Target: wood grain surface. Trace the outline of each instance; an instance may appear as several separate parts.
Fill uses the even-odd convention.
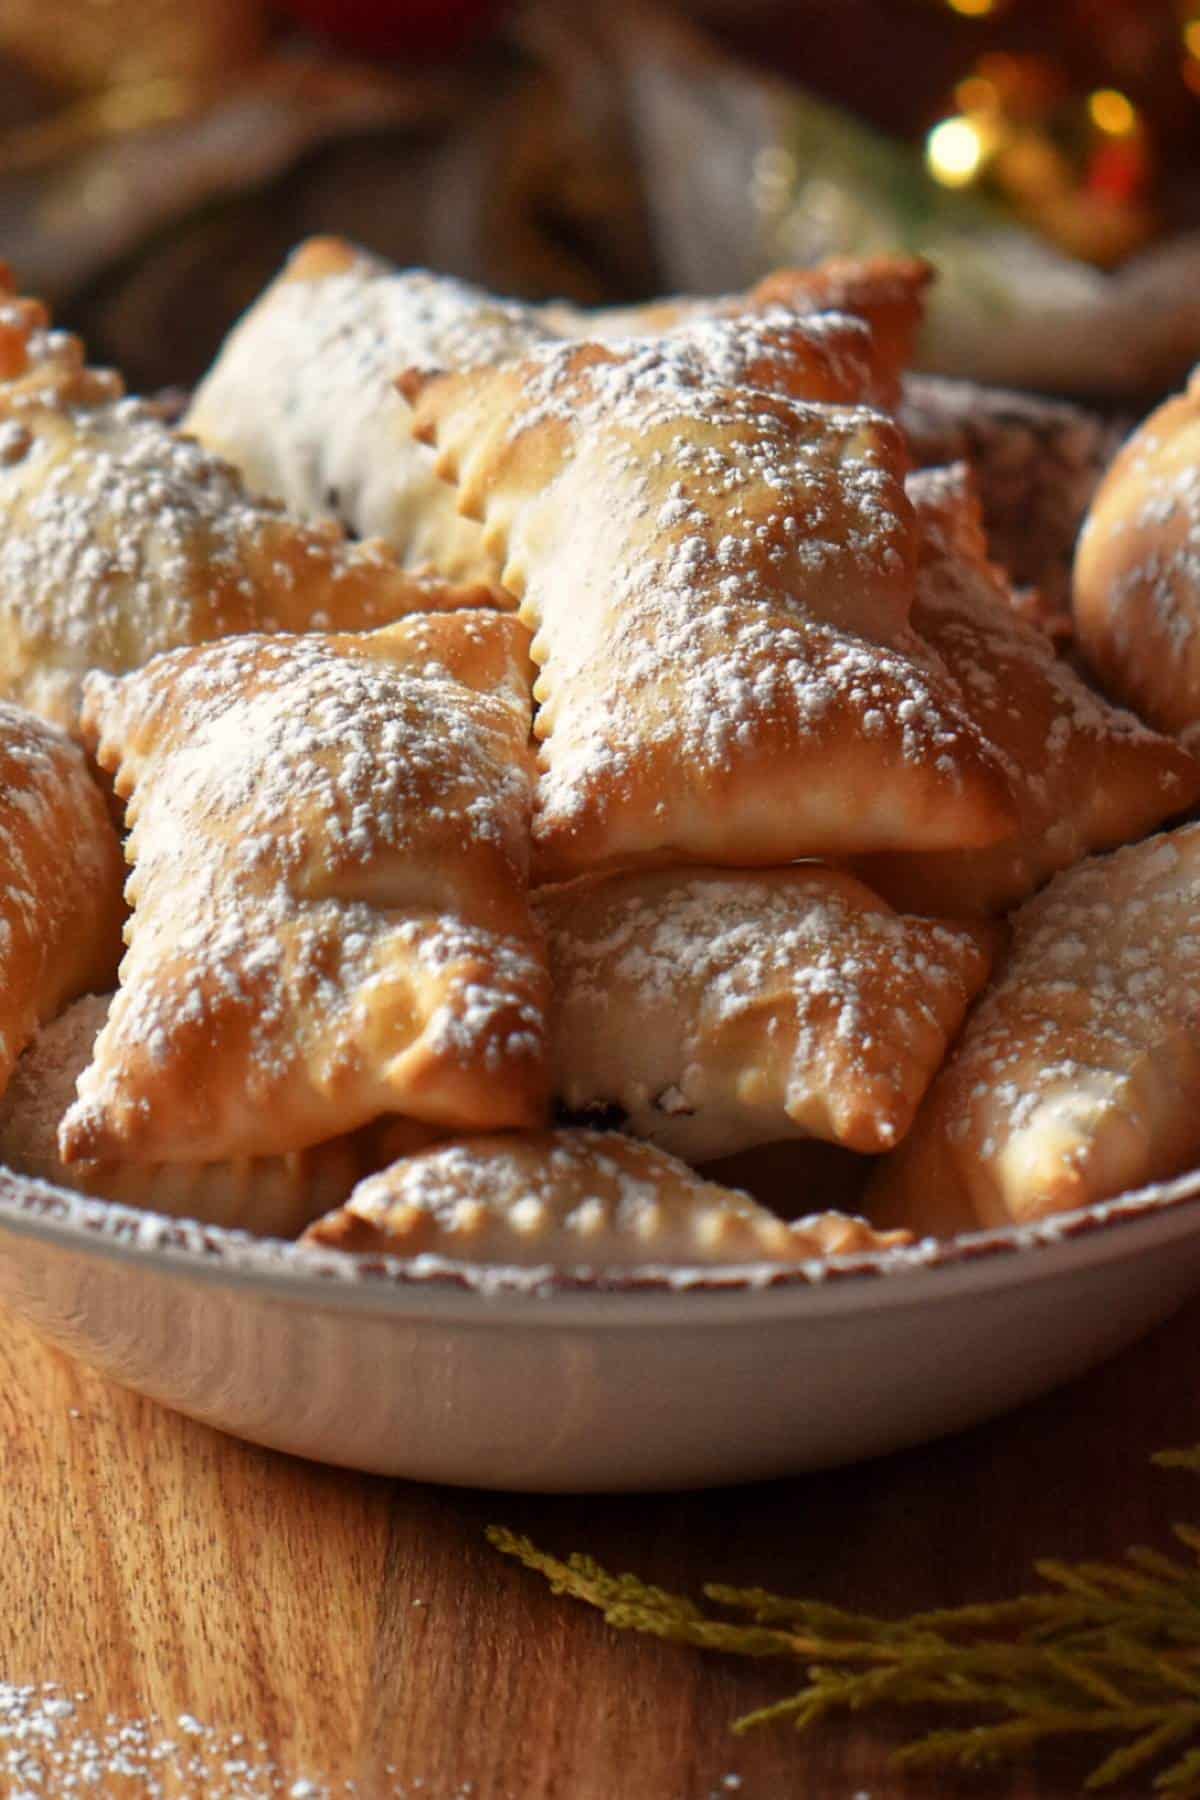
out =
[[[787,1730],[736,1740],[727,1728],[737,1713],[787,1692],[788,1668],[723,1660],[613,1632],[586,1608],[558,1598],[485,1545],[483,1525],[502,1520],[558,1552],[580,1547],[664,1585],[697,1588],[703,1579],[763,1584],[876,1611],[923,1608],[1022,1590],[1038,1554],[1101,1555],[1162,1538],[1172,1517],[1200,1519],[1200,1489],[1191,1477],[1149,1469],[1152,1449],[1200,1440],[1200,1303],[1088,1378],[1008,1418],[939,1444],[844,1471],[708,1494],[600,1500],[478,1494],[390,1482],[309,1465],[240,1444],[124,1392],[47,1348],[0,1311],[0,1683],[58,1683],[91,1696],[80,1717],[195,1719],[271,1749],[284,1795],[306,1777],[318,1792],[441,1800],[783,1800],[787,1797],[1058,1796],[1079,1793],[1085,1765],[1068,1754],[981,1779],[899,1779],[887,1766],[900,1728],[871,1718],[800,1740]],[[91,1790],[105,1797],[147,1791],[114,1782]],[[226,1793],[215,1777],[174,1792]],[[0,1757],[0,1795],[20,1791]]]

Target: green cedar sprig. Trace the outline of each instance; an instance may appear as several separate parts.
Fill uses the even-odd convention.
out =
[[[803,1683],[796,1691],[735,1721],[735,1732],[784,1721],[805,1732],[832,1714],[884,1707],[933,1706],[964,1715],[964,1722],[935,1729],[901,1747],[892,1759],[901,1769],[980,1768],[1028,1753],[1049,1740],[1116,1740],[1116,1747],[1094,1767],[1085,1786],[1094,1791],[1155,1767],[1154,1791],[1178,1800],[1200,1796],[1200,1529],[1176,1524],[1172,1533],[1188,1557],[1135,1547],[1114,1563],[1043,1561],[1034,1566],[1045,1589],[1008,1600],[883,1619],[816,1602],[715,1584],[703,1587],[706,1606],[646,1583],[632,1574],[611,1574],[586,1555],[557,1559],[502,1526],[487,1529],[490,1543],[544,1577],[553,1590],[598,1608],[609,1624],[701,1649],[748,1657],[789,1659],[803,1665]],[[1200,1474],[1200,1447],[1157,1455],[1155,1463]]]

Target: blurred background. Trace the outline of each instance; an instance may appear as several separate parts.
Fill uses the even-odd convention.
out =
[[[338,232],[403,264],[424,263],[517,295],[620,302],[668,291],[718,292],[744,286],[774,265],[895,249],[927,253],[940,271],[921,356],[928,369],[1044,391],[1122,400],[1152,397],[1200,357],[1200,0],[719,0],[678,7],[433,0],[3,0],[0,4],[0,249],[25,289],[46,295],[62,321],[87,334],[94,359],[119,363],[135,390],[194,382],[230,324],[304,235]]]

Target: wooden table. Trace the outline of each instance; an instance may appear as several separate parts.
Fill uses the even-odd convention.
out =
[[[1200,1488],[1190,1476],[1149,1469],[1152,1449],[1200,1440],[1200,1303],[1091,1377],[1006,1419],[954,1439],[858,1468],[751,1488],[680,1496],[599,1500],[491,1495],[413,1486],[311,1466],[237,1443],[131,1396],[47,1349],[0,1311],[0,1682],[58,1682],[91,1695],[79,1717],[188,1716],[270,1748],[284,1795],[304,1776],[321,1792],[431,1800],[760,1800],[1076,1794],[1084,1765],[1068,1754],[999,1777],[900,1781],[886,1766],[899,1731],[868,1719],[799,1741],[787,1730],[734,1740],[727,1725],[737,1713],[787,1691],[788,1668],[723,1660],[611,1631],[587,1608],[558,1598],[483,1542],[487,1521],[506,1521],[555,1551],[579,1548],[666,1585],[696,1588],[704,1578],[764,1584],[877,1611],[922,1608],[1021,1590],[1035,1556],[1114,1554],[1131,1542],[1161,1542],[1171,1517],[1200,1518]],[[168,1793],[224,1793],[215,1782]]]

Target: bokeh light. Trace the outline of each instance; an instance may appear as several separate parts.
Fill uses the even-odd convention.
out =
[[[957,116],[942,121],[931,130],[926,141],[926,160],[931,173],[943,185],[953,187],[967,186],[975,179],[985,158],[987,147],[984,130],[976,120]]]

